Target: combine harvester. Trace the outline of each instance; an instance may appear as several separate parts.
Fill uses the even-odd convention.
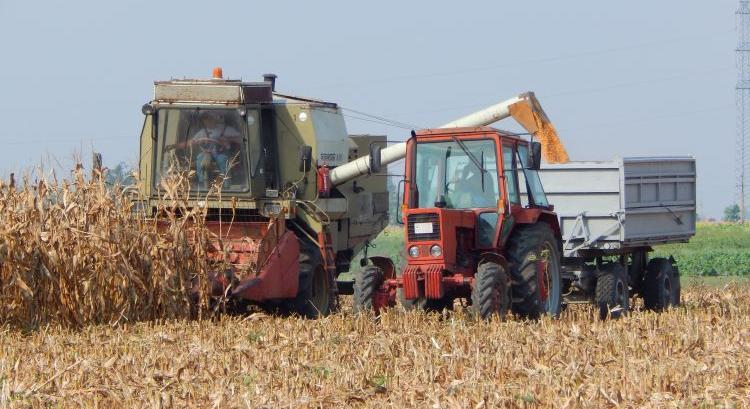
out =
[[[333,103],[275,93],[275,75],[266,75],[261,83],[224,79],[220,68],[216,68],[211,79],[155,81],[153,100],[142,107],[145,119],[140,139],[139,206],[148,216],[154,216],[160,207],[169,206],[170,201],[165,199],[166,183],[176,172],[187,176],[190,184],[189,207],[205,207],[207,227],[214,235],[209,251],[210,260],[229,260],[231,268],[210,273],[215,296],[227,295],[231,298],[265,306],[284,306],[306,317],[326,316],[334,309],[337,299],[336,276],[348,270],[353,255],[387,225],[388,196],[385,177],[364,177],[332,185],[329,171],[386,144],[384,136],[348,135],[341,109]]]
[[[522,316],[534,318],[546,314],[557,316],[565,302],[595,302],[602,317],[618,317],[629,310],[631,292],[643,295],[645,307],[657,311],[680,303],[680,273],[673,258],[648,258],[654,244],[685,242],[695,233],[695,160],[688,157],[627,158],[609,162],[570,162],[551,123],[532,93],[527,93],[434,129],[413,132],[410,140],[375,153],[382,157],[372,160],[366,157],[332,170],[331,179],[335,185],[366,173],[368,163],[389,163],[406,157],[402,212],[399,216],[405,224],[406,266],[399,272],[388,258],[372,257],[372,264],[359,272],[355,285],[354,306],[358,311],[393,307],[398,297],[405,308],[449,309],[456,298],[467,299],[478,317],[504,316],[509,309]],[[511,116],[541,142],[485,126]],[[542,152],[549,165],[540,168]]]

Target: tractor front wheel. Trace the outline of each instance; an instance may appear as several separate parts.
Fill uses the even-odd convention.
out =
[[[355,280],[353,298],[353,309],[355,313],[359,313],[374,310],[375,298],[379,289],[383,282],[384,274],[382,269],[373,265],[369,265],[360,271]]]
[[[501,265],[491,262],[485,262],[479,266],[475,278],[471,294],[471,299],[472,303],[471,310],[475,315],[484,319],[489,319],[494,316],[503,319],[507,313],[511,302],[510,289],[510,280],[505,270]]]

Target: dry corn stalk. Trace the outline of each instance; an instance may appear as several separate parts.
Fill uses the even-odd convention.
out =
[[[208,288],[205,277],[208,266],[204,248],[206,230],[202,228],[203,214],[187,207],[185,184],[177,177],[167,185],[168,208],[159,209],[160,219],[146,218],[132,212],[132,204],[121,188],[108,186],[99,177],[87,180],[79,166],[70,180],[59,181],[52,175],[32,183],[29,176],[15,186],[0,182],[0,306],[0,322],[29,327],[50,323],[78,326],[95,323],[119,323],[160,318],[182,318],[202,315],[208,308],[207,297],[191,298],[189,291],[195,281],[205,284],[201,288]],[[190,245],[187,235],[195,233],[197,245]]]

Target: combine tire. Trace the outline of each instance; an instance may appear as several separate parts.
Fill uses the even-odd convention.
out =
[[[479,266],[475,278],[474,285],[472,289],[471,296],[472,305],[471,310],[476,316],[485,319],[489,319],[494,316],[503,319],[507,313],[511,302],[510,293],[510,281],[505,270],[501,265],[490,262],[485,262]]]
[[[329,314],[335,303],[335,296],[331,290],[331,283],[332,277],[329,277],[321,261],[320,251],[317,246],[304,239],[300,239],[299,270],[299,282],[298,293],[294,301],[294,308],[297,313],[306,318],[318,318]]]
[[[646,308],[658,312],[665,310],[670,306],[674,306],[679,305],[680,299],[680,289],[679,276],[676,272],[670,261],[664,258],[655,258],[650,260],[647,266],[643,292],[644,296],[644,303]]]
[[[561,292],[560,253],[558,242],[550,226],[542,221],[533,225],[519,228],[509,239],[507,252],[510,264],[512,284],[513,304],[513,311],[522,317],[534,319],[546,314],[555,317],[559,315],[561,308]],[[546,260],[546,269],[538,274],[537,260]]]
[[[353,309],[355,313],[359,313],[369,311],[373,311],[373,302],[378,290],[382,284],[384,275],[382,269],[376,266],[369,265],[359,272],[354,284],[353,303]]]
[[[629,292],[625,268],[619,264],[611,264],[597,279],[595,294],[595,301],[599,311],[600,319],[604,320],[608,317],[615,318],[619,318],[627,313],[629,309]]]

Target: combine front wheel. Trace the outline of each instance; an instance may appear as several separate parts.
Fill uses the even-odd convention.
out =
[[[334,303],[334,296],[330,289],[331,279],[328,275],[322,263],[319,249],[315,245],[304,239],[300,239],[299,272],[299,282],[298,293],[294,301],[295,310],[301,315],[307,318],[318,318],[329,314]]]
[[[473,288],[471,293],[472,311],[475,315],[484,319],[488,319],[493,316],[497,316],[502,319],[505,317],[511,302],[510,293],[510,282],[505,270],[501,265],[490,262],[485,262],[479,266],[476,274]]]

